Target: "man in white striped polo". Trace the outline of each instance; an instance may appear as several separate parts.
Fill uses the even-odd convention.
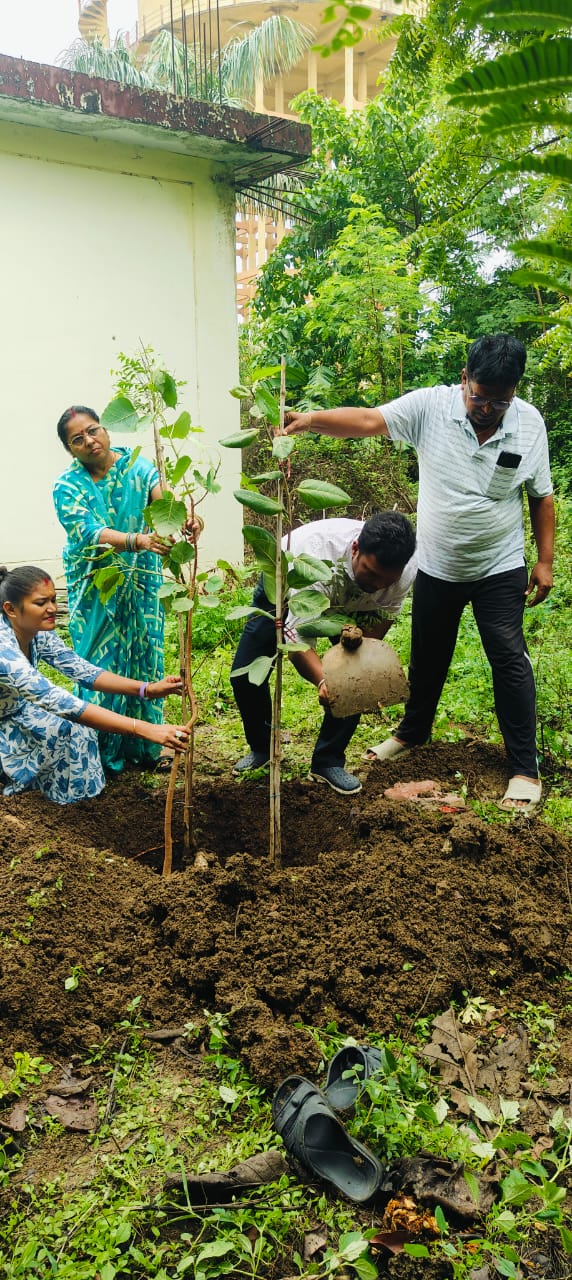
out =
[[[522,627],[525,602],[533,606],[544,600],[551,588],[554,539],[554,509],[545,424],[537,410],[514,394],[527,360],[524,345],[512,336],[500,334],[481,337],[469,347],[460,385],[418,389],[376,409],[352,407],[287,415],[288,433],[308,430],[339,437],[367,437],[378,434],[415,446],[419,461],[418,540],[419,570],[413,593],[412,644],[409,676],[411,692],[404,716],[393,737],[371,749],[371,759],[392,759],[427,741],[455,647],[461,613],[470,601],[493,676],[495,706],[508,757],[510,780],[501,806],[531,812],[542,796],[536,751],[535,683]],[[526,492],[538,558],[529,575],[524,562],[523,488]]]

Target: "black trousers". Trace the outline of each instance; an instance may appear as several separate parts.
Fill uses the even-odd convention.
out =
[[[243,723],[246,738],[251,750],[258,752],[269,752],[270,747],[272,712],[272,702],[269,687],[269,677],[258,686],[249,681],[248,675],[234,676],[234,671],[248,665],[258,656],[272,656],[276,650],[276,629],[273,619],[256,616],[248,619],[241,637],[233,663],[231,679],[234,694]],[[312,756],[311,767],[317,769],[344,765],[346,748],[359,722],[359,715],[335,719],[326,708],[318,738]],[[267,599],[260,579],[254,591],[253,606],[273,612],[273,607]]]
[[[404,716],[394,735],[410,745],[427,742],[454,650],[461,616],[466,604],[471,604],[484,649],[492,669],[495,707],[508,758],[511,774],[538,777],[536,746],[536,705],[534,676],[523,633],[523,616],[528,575],[524,567],[471,582],[450,582],[436,579],[419,570],[413,592],[411,663],[409,671],[410,693]]]

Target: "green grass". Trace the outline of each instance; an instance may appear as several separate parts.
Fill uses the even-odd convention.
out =
[[[136,998],[109,1039],[92,1047],[84,1066],[96,1076],[100,1129],[79,1142],[34,1104],[50,1065],[39,1059],[20,1060],[6,1087],[28,1103],[27,1151],[13,1153],[9,1137],[0,1153],[0,1183],[7,1207],[0,1231],[0,1262],[5,1280],[95,1280],[179,1280],[212,1280],[225,1275],[275,1280],[281,1277],[348,1277],[372,1280],[379,1274],[370,1246],[372,1214],[289,1176],[240,1194],[238,1204],[194,1207],[185,1193],[184,1178],[216,1170],[224,1171],[257,1152],[281,1145],[272,1127],[270,1097],[251,1081],[227,1041],[225,1017],[205,1010],[200,1023],[186,1025],[186,1040],[194,1055],[192,1072],[176,1067],[163,1050],[145,1040]],[[530,1156],[532,1138],[520,1131],[518,1104],[501,1099],[498,1114],[490,1110],[486,1099],[472,1099],[469,1119],[452,1112],[440,1082],[429,1075],[416,1045],[371,1034],[367,1039],[381,1048],[381,1072],[366,1084],[352,1117],[344,1117],[350,1131],[386,1162],[422,1151],[464,1163],[466,1183],[474,1198],[479,1194],[475,1175],[495,1162],[501,1193],[488,1217],[458,1236],[437,1207],[437,1235],[420,1238],[408,1251],[419,1257],[451,1257],[456,1280],[467,1280],[476,1266],[486,1264],[518,1280],[520,1255],[532,1234],[549,1226],[559,1234],[563,1249],[572,1252],[572,1234],[566,1225],[565,1180],[571,1165],[572,1125],[560,1109],[550,1119],[553,1147],[537,1159]],[[513,1015],[525,1021],[543,1057],[555,1048],[556,1021],[547,1005],[527,1006]],[[346,1040],[332,1023],[325,1030],[310,1029],[327,1060]],[[323,1245],[304,1259],[304,1244],[311,1229],[320,1231]],[[164,1191],[166,1177],[175,1174],[184,1180],[181,1194]],[[41,1180],[41,1167],[61,1170]],[[482,1018],[474,1000],[471,1021]],[[486,1142],[478,1119],[487,1124]]]

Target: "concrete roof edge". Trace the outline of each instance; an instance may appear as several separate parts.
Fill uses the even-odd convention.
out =
[[[259,164],[265,175],[292,164],[301,163],[311,154],[311,129],[299,122],[188,98],[184,99],[154,90],[147,90],[85,75],[47,64],[41,64],[0,54],[0,118],[98,137],[99,132],[109,140],[123,141],[132,138],[138,145],[212,158],[223,163],[227,171],[240,170],[246,166],[255,174]]]

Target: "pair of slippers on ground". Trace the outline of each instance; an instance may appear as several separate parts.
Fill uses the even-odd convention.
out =
[[[502,810],[531,816],[540,802],[542,794],[542,785],[539,779],[523,777],[512,777],[509,782],[505,794],[497,806]],[[393,736],[380,744],[369,748],[365,754],[364,759],[370,762],[375,761],[383,762],[403,758],[410,753],[411,748]]]
[[[272,1105],[274,1125],[287,1150],[319,1178],[331,1183],[339,1193],[358,1203],[368,1203],[379,1190],[384,1176],[383,1166],[370,1150],[351,1137],[334,1112],[352,1108],[365,1081],[380,1071],[382,1054],[374,1047],[366,1045],[344,1047],[331,1059],[323,1092],[304,1076],[292,1075],[283,1081],[276,1092]]]

